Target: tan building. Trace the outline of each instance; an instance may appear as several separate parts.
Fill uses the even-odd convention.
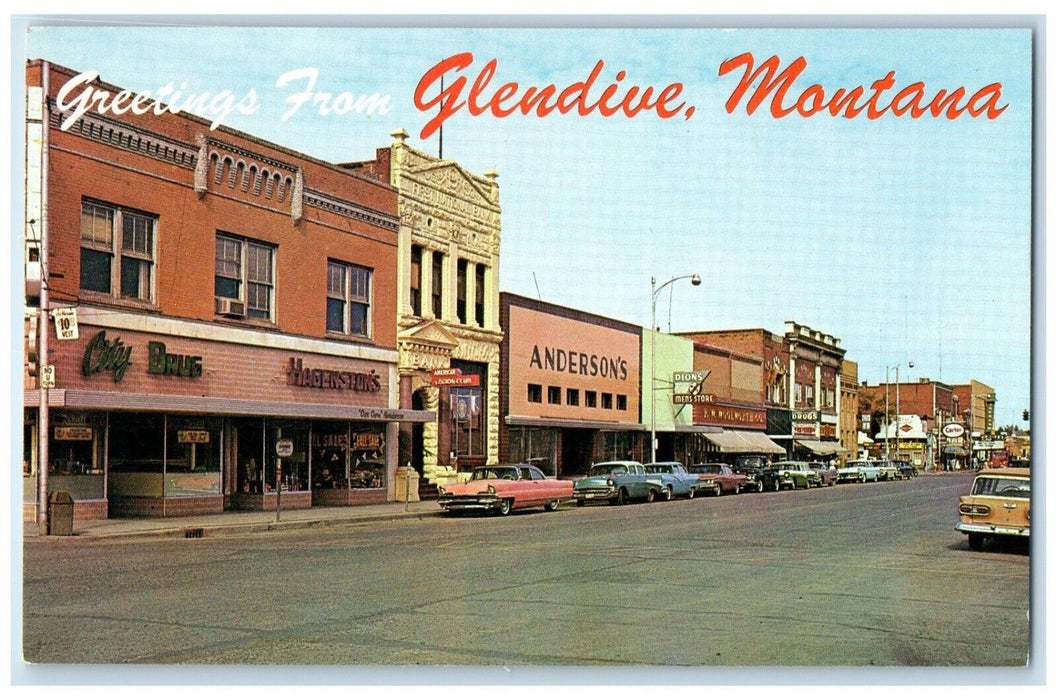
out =
[[[500,237],[500,212],[497,173],[489,170],[482,177],[468,172],[456,162],[432,156],[406,145],[407,131],[396,130],[392,147],[378,149],[375,161],[348,165],[374,175],[397,188],[400,223],[398,242],[398,340],[401,407],[415,406],[437,412],[438,422],[406,428],[401,435],[401,464],[412,464],[428,484],[442,483],[475,466],[497,463],[499,451],[499,356],[503,334],[500,327],[498,284]]]
[[[857,363],[846,358],[842,360],[839,379],[839,400],[840,404],[839,419],[839,440],[845,451],[842,461],[858,455],[858,435],[860,427],[858,394],[859,388]]]

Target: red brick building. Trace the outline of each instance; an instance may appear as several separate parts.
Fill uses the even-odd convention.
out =
[[[75,517],[178,514],[273,508],[280,487],[284,508],[374,502],[393,498],[398,423],[431,419],[432,412],[398,410],[396,333],[397,207],[395,190],[386,184],[186,114],[93,109],[73,120],[55,99],[77,72],[41,61],[27,63],[26,326],[47,334],[45,364],[54,366],[55,388],[43,392],[30,372],[25,378],[24,498],[28,516],[39,502],[37,464],[47,461],[47,491],[67,490],[75,499]],[[60,340],[45,310],[77,315],[79,338]],[[120,89],[95,80],[77,88],[119,93]]]

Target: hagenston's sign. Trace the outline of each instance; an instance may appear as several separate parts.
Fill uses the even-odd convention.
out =
[[[334,390],[349,390],[359,392],[377,392],[381,390],[381,380],[373,369],[368,372],[353,372],[340,370],[304,368],[302,359],[291,357],[286,369],[287,385]]]

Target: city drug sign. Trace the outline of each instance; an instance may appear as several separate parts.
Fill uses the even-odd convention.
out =
[[[124,344],[121,338],[116,336],[112,339],[107,339],[106,330],[101,330],[88,341],[82,359],[82,374],[86,377],[105,372],[110,372],[115,383],[121,381],[132,362],[133,347]],[[191,378],[201,377],[203,370],[201,356],[172,353],[167,352],[166,344],[158,341],[149,341],[147,345],[147,374]]]

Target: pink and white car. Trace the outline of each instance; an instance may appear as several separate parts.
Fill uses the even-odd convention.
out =
[[[573,482],[549,478],[537,467],[523,464],[477,467],[467,482],[447,484],[438,487],[440,506],[450,512],[469,511],[489,511],[504,515],[515,509],[542,507],[548,511],[556,510],[561,500],[571,499],[573,491]]]

